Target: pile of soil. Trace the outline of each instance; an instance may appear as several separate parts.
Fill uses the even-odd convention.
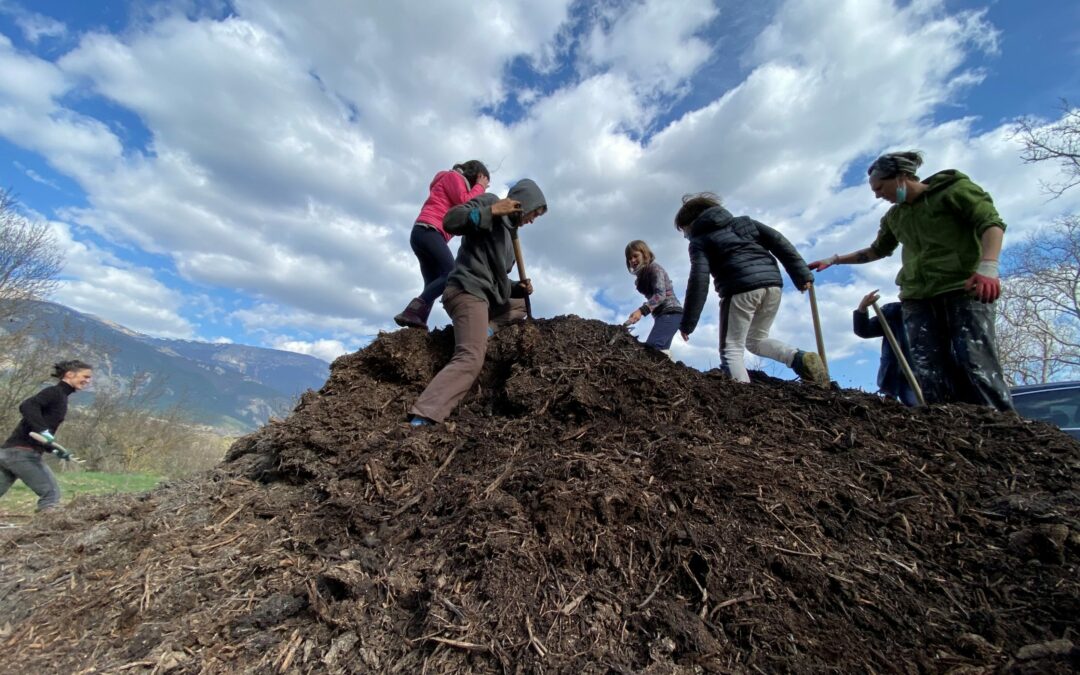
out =
[[[914,411],[860,392],[832,390],[755,375],[755,384],[743,385],[677,364],[641,346],[620,328],[571,316],[508,327],[493,337],[482,379],[445,425],[415,432],[404,423],[407,408],[453,350],[451,332],[398,331],[336,361],[325,387],[305,395],[292,415],[236,442],[222,467],[195,480],[168,484],[146,495],[77,500],[71,507],[0,535],[0,670],[7,672],[428,672],[690,673],[703,672],[1070,672],[1079,667],[1080,444],[1048,425],[961,404]]]

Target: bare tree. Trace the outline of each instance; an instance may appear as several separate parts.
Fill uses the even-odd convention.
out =
[[[997,335],[1001,361],[1007,377],[1016,384],[1037,383],[1059,379],[1080,377],[1080,217],[1069,216],[1060,219],[1053,228],[1035,233],[1023,242],[1009,251],[1011,271],[1004,277],[1003,294],[998,306]]]
[[[17,211],[15,199],[9,191],[0,189],[0,322],[13,316],[20,301],[46,297],[55,287],[57,277],[63,267],[63,257],[57,247],[57,241],[45,223],[31,221]]]
[[[1032,118],[1022,118],[1017,122],[1016,133],[1024,147],[1021,156],[1028,163],[1055,161],[1061,165],[1064,178],[1061,182],[1043,185],[1044,189],[1057,196],[1080,183],[1080,108],[1071,107],[1067,100],[1061,100],[1062,118],[1053,124],[1045,125]]]
[[[21,416],[18,407],[23,400],[56,381],[48,377],[50,366],[61,355],[74,355],[96,365],[94,383],[91,389],[74,397],[61,433],[63,443],[87,461],[86,468],[99,471],[146,472],[173,477],[183,476],[212,467],[223,458],[229,439],[191,422],[182,403],[164,404],[163,399],[168,390],[168,382],[142,371],[129,377],[113,375],[107,365],[113,361],[109,346],[91,341],[76,328],[66,326],[55,336],[26,334],[16,343],[0,341],[0,428],[0,441],[14,428]]]

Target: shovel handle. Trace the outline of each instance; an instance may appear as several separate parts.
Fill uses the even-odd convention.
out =
[[[40,434],[32,431],[29,434],[30,438],[46,446],[51,448],[55,451],[59,451],[67,454],[67,461],[70,461],[79,464],[85,463],[85,460],[80,459],[73,454],[73,453],[54,441],[50,441]]]
[[[524,281],[528,278],[525,269],[523,254],[518,234],[516,228],[511,231],[511,235],[518,272],[520,281]]]
[[[519,281],[524,282],[528,280],[525,267],[523,254],[518,234],[517,228],[513,228],[510,232],[518,271]],[[531,300],[527,292],[525,295],[526,313],[529,319],[533,319],[531,304]]]
[[[808,288],[809,297],[818,354],[821,359],[827,381],[831,381],[829,374],[828,363],[826,357],[824,342],[814,286],[811,284]]]
[[[920,387],[894,334],[876,300],[872,305],[884,334],[896,356],[898,362],[904,375],[916,396],[918,403],[922,406],[926,405],[924,397]]]

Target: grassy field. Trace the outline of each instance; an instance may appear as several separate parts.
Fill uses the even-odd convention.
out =
[[[119,474],[85,471],[56,472],[62,495],[62,505],[66,504],[78,495],[97,495],[146,491],[153,489],[161,480],[160,476],[141,474]],[[33,514],[36,506],[37,496],[19,480],[9,490],[0,500],[0,522],[8,521],[14,515],[14,521]]]

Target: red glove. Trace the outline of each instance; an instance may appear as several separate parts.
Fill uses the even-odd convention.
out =
[[[1001,288],[998,276],[998,260],[981,260],[975,272],[965,283],[965,289],[972,294],[983,303],[992,303],[1000,297]]]

